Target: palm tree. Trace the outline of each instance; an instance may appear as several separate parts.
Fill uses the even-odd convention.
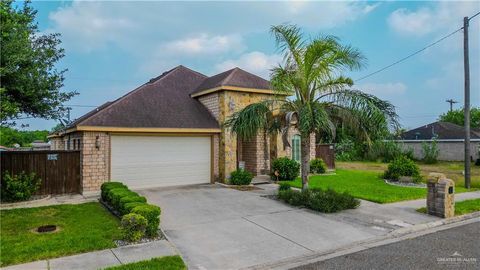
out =
[[[301,165],[302,191],[308,188],[310,138],[311,133],[335,135],[336,122],[350,128],[361,138],[370,143],[370,135],[388,126],[397,124],[397,116],[393,105],[374,96],[351,88],[353,84],[353,80],[342,75],[342,71],[362,69],[365,59],[362,54],[356,49],[350,46],[341,45],[338,38],[331,36],[319,36],[315,38],[305,39],[300,29],[293,25],[280,25],[271,27],[271,32],[275,38],[277,46],[283,55],[283,63],[272,69],[271,76],[271,84],[274,91],[279,94],[274,99],[248,105],[232,115],[225,123],[240,139],[252,139],[258,132],[273,133],[281,132],[285,135],[289,126],[295,126],[300,133],[301,147]],[[292,96],[285,99],[285,95]]]

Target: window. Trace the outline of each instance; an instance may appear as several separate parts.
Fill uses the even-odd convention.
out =
[[[292,159],[298,162],[300,162],[300,152],[301,154],[300,145],[300,136],[298,135],[294,135],[292,139]]]

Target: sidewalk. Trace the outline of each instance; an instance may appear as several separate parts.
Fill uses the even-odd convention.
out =
[[[166,240],[160,240],[147,243],[127,246],[79,254],[71,256],[33,262],[24,264],[8,266],[0,269],[5,270],[88,270],[95,270],[113,266],[146,260],[157,257],[170,256],[178,254],[175,248]]]

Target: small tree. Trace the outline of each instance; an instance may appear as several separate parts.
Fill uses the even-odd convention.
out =
[[[239,138],[246,139],[256,136],[258,132],[269,132],[275,134],[280,131],[285,135],[290,126],[294,126],[300,131],[302,189],[306,190],[308,186],[310,139],[311,134],[335,134],[335,119],[341,119],[343,125],[350,127],[358,137],[370,143],[369,134],[374,134],[376,130],[382,130],[390,124],[396,125],[397,116],[393,105],[372,95],[351,88],[354,80],[340,75],[343,71],[360,69],[365,59],[358,50],[350,46],[340,44],[338,38],[330,36],[320,36],[310,39],[306,39],[298,27],[290,25],[272,26],[271,31],[284,58],[283,63],[272,70],[271,83],[274,91],[279,94],[294,96],[290,99],[277,99],[251,104],[231,116],[225,123]],[[284,143],[288,143],[284,136]]]
[[[436,140],[434,140],[430,143],[423,142],[422,144],[423,156],[423,161],[428,164],[432,164],[437,162],[438,160],[439,151]]]
[[[30,1],[24,1],[22,8],[17,8],[12,0],[1,0],[0,5],[0,23],[1,27],[0,44],[1,61],[0,77],[1,84],[0,89],[0,121],[2,125],[14,125],[17,118],[21,115],[51,119],[61,118],[65,113],[66,108],[61,105],[77,94],[74,92],[60,92],[63,85],[65,70],[58,71],[55,67],[56,63],[64,56],[64,50],[59,47],[60,43],[59,34],[40,34],[35,19],[37,11],[32,8]]]

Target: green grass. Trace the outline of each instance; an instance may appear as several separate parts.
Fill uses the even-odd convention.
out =
[[[467,200],[455,203],[455,214],[456,216],[470,213],[480,211],[480,199],[474,199],[470,200]],[[422,213],[426,213],[426,207],[422,207],[422,208],[417,209],[417,211]]]
[[[0,260],[2,266],[21,263],[38,260],[63,256],[90,251],[115,247],[114,240],[121,237],[118,219],[112,215],[98,203],[94,202],[76,205],[62,205],[33,208],[26,208],[0,211],[0,232],[1,236],[0,243]],[[31,231],[39,226],[51,224],[60,226],[60,230],[56,232],[39,234]]]
[[[404,187],[395,186],[387,184],[380,178],[381,172],[375,171],[337,169],[335,175],[320,175],[310,176],[309,185],[312,188],[321,188],[323,189],[330,188],[338,192],[347,192],[353,196],[362,199],[379,203],[388,203],[406,200],[410,200],[424,198],[426,197],[426,189],[422,188]],[[301,180],[299,178],[294,181],[289,182],[291,186],[301,188]],[[458,193],[468,191],[464,188],[456,186],[456,191]]]
[[[154,270],[152,269],[159,270],[182,270],[187,269],[182,259],[178,256],[168,256],[164,257],[156,258],[149,260],[143,261],[112,267],[105,269],[106,270]]]

